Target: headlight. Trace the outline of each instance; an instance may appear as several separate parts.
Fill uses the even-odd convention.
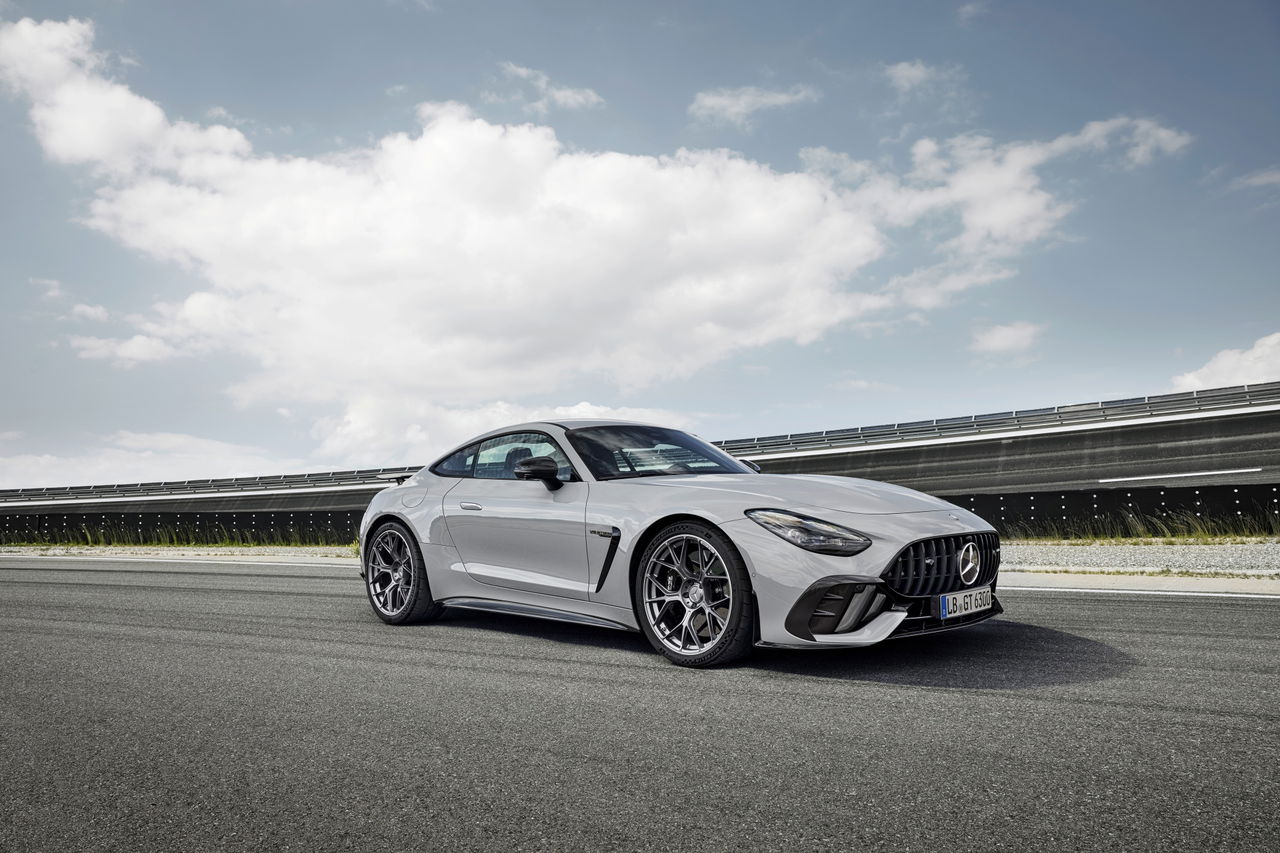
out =
[[[778,536],[803,549],[818,553],[841,556],[852,556],[865,550],[872,544],[870,539],[850,529],[821,520],[778,509],[753,509],[746,511],[745,515]]]

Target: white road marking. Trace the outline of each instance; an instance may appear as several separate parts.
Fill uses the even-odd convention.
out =
[[[996,592],[1005,591],[1057,592],[1092,593],[1123,595],[1151,595],[1205,597],[1243,598],[1280,599],[1280,594],[1194,591],[1176,590],[1146,590],[1036,586],[999,586]]]
[[[7,559],[24,560],[66,560],[84,561],[174,563],[185,565],[220,565],[348,568],[356,566],[354,557],[350,563],[321,563],[218,560],[141,557],[104,557],[65,555],[38,555],[0,554],[0,561]],[[1280,594],[1194,591],[1176,590],[1144,590],[1043,586],[999,586],[996,592],[1007,591],[1092,593],[1118,595],[1153,595],[1197,597],[1280,599]]]
[[[1235,474],[1261,472],[1261,467],[1252,468],[1178,473],[1099,479],[1098,483],[1125,482],[1130,481],[1164,479]]]

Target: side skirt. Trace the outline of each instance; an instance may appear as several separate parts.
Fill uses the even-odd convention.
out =
[[[438,601],[445,607],[498,613],[571,623],[631,632],[638,632],[635,627],[600,617],[529,604],[468,597],[457,597]]]

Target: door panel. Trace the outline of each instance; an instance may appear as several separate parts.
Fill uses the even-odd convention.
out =
[[[588,484],[568,481],[552,492],[540,480],[463,479],[444,498],[444,509],[449,532],[464,562],[468,574],[485,583],[581,600],[588,598],[588,569],[586,559],[586,508]]]

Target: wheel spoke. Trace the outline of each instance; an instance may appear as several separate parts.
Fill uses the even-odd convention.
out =
[[[684,622],[686,630],[696,651],[703,651],[704,645],[693,623],[693,619],[695,615],[695,611],[687,611]]]
[[[665,595],[674,595],[675,591],[664,584],[662,582],[657,576],[652,576],[647,579],[649,583],[658,589]]]

